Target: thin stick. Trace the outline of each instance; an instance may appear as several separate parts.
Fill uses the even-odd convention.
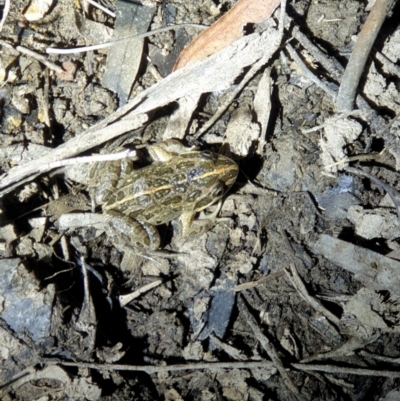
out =
[[[289,43],[285,46],[292,58],[296,63],[305,77],[314,83],[323,90],[334,99],[335,99],[337,95],[335,91],[331,89],[310,71],[306,65],[298,55],[290,44]]]
[[[320,130],[330,125],[334,122],[344,119],[350,116],[357,117],[362,117],[363,113],[363,111],[359,110],[354,110],[352,111],[338,114],[327,122],[309,129],[300,129],[303,134],[305,134],[315,132]]]
[[[341,76],[341,74],[344,70],[343,66],[333,57],[329,56],[325,53],[316,45],[303,33],[300,30],[298,26],[294,26],[293,31],[293,35],[296,39],[313,57],[317,62],[321,64],[324,69],[336,80],[339,81]]]
[[[1,33],[4,24],[8,15],[10,8],[10,0],[5,0],[4,2],[3,13],[2,18],[0,22],[0,31]]]
[[[400,196],[397,191],[380,180],[376,177],[368,173],[363,170],[351,167],[345,167],[344,170],[354,174],[363,176],[369,179],[384,190],[385,190],[390,197],[394,204],[396,208],[398,219],[400,219]]]
[[[377,0],[372,9],[359,35],[342,78],[335,106],[337,111],[352,111],[357,89],[362,74],[367,60],[373,45],[384,21],[395,0]]]
[[[375,160],[377,160],[382,156],[386,149],[384,148],[381,152],[377,153],[373,153],[357,155],[346,157],[339,161],[331,164],[327,166],[325,166],[326,171],[327,170],[338,165],[356,161]]]
[[[118,298],[121,307],[124,307],[134,299],[138,297],[142,294],[158,286],[163,283],[163,280],[157,280],[153,282],[143,286],[137,290],[129,294],[119,296]]]
[[[284,367],[282,362],[279,357],[274,347],[267,337],[264,335],[259,327],[257,322],[253,316],[248,309],[242,297],[238,297],[238,305],[242,314],[245,316],[246,322],[252,330],[255,336],[260,343],[263,348],[271,359],[274,365],[278,370],[287,386],[294,394],[298,395],[300,392],[295,384],[289,376]]]
[[[294,363],[290,365],[298,370],[307,371],[319,371],[327,373],[338,374],[343,374],[347,375],[352,374],[362,376],[382,377],[386,377],[395,379],[400,377],[400,370],[395,371],[383,370],[364,369],[348,367],[342,367],[330,365],[318,365],[306,364]]]
[[[359,354],[365,358],[369,358],[382,362],[394,364],[400,364],[400,358],[395,358],[387,356],[383,356],[371,353],[367,351],[363,350],[362,350],[358,352],[360,353]]]
[[[337,326],[339,325],[339,320],[341,320],[323,306],[321,302],[309,294],[301,278],[298,273],[294,263],[290,263],[288,268],[285,271],[288,278],[303,300],[310,304],[311,307],[326,317],[329,321]],[[292,248],[288,238],[284,230],[279,230],[283,240],[284,246],[294,259],[298,259],[296,255]]]
[[[214,362],[205,363],[207,362],[181,364],[162,366],[127,365],[117,364],[102,364],[78,362],[65,362],[46,359],[45,362],[52,365],[72,366],[73,367],[86,368],[99,370],[118,371],[141,371],[150,374],[165,372],[191,370],[212,370],[212,371],[224,369],[249,369],[260,368],[273,369],[275,365],[269,361],[227,362],[220,362],[212,363]]]
[[[52,169],[66,166],[70,165],[91,163],[98,162],[113,161],[120,160],[128,158],[136,158],[137,154],[136,150],[131,150],[127,149],[118,153],[112,154],[103,154],[87,156],[62,160],[46,164],[43,165],[42,170],[43,171],[53,170]]]
[[[131,40],[135,40],[140,39],[154,35],[158,33],[164,32],[172,30],[176,30],[182,28],[192,27],[202,29],[204,29],[208,27],[203,25],[197,24],[187,24],[183,24],[170,26],[157,29],[149,32],[145,32],[140,34],[129,37],[123,38],[117,40],[96,45],[80,47],[76,48],[69,49],[49,48],[46,49],[46,53],[51,54],[71,54],[90,51],[102,49],[110,47],[115,45],[121,43]]]
[[[286,274],[284,270],[280,270],[280,271],[271,274],[260,279],[256,281],[247,282],[237,285],[233,288],[233,291],[237,292],[249,289],[258,286],[267,282],[270,281],[277,279],[283,276]]]
[[[54,63],[50,61],[44,56],[36,52],[22,46],[17,46],[15,47],[3,40],[0,40],[0,45],[2,45],[11,49],[16,50],[21,53],[31,57],[35,59],[43,64],[50,69],[60,74],[64,73],[65,71],[60,67]]]
[[[86,1],[110,16],[114,18],[116,17],[116,14],[108,9],[102,5],[98,3],[93,0],[86,0]]]
[[[330,322],[334,324],[338,327],[340,319],[323,306],[321,302],[310,295],[309,294],[295,267],[295,265],[291,263],[286,271],[288,277],[292,284],[296,289],[299,294],[303,299],[305,301],[315,310],[325,316]]]

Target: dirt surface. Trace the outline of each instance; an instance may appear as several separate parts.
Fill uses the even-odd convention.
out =
[[[399,123],[400,4],[388,14],[364,69],[353,113],[338,113],[334,101],[346,65],[371,6],[361,1],[298,1],[288,4],[283,41],[276,42],[280,8],[269,20],[242,28],[246,35],[224,51],[185,69],[170,73],[181,50],[202,30],[194,26],[170,30],[114,47],[80,53],[46,55],[46,48],[72,48],[102,43],[175,24],[213,24],[233,6],[234,1],[103,2],[117,14],[117,20],[97,8],[68,0],[40,2],[13,1],[0,35],[1,206],[0,235],[0,400],[17,400],[393,400],[399,399],[400,268]],[[135,169],[151,163],[145,146],[171,138],[231,157],[240,167],[237,181],[226,195],[216,224],[207,232],[182,238],[178,221],[158,227],[162,246],[154,252],[121,251],[106,225],[94,223],[87,186],[88,164],[75,162],[63,167],[61,160],[94,154],[109,154],[135,148]],[[253,65],[270,51],[270,55],[239,92],[235,93]],[[202,133],[211,117],[222,111],[214,124]],[[99,136],[110,126],[108,139]],[[262,32],[270,32],[264,44]]]

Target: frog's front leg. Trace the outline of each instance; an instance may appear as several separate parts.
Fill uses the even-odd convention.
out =
[[[227,218],[216,218],[222,206],[222,200],[219,201],[213,213],[207,214],[201,211],[199,218],[195,219],[196,212],[190,212],[184,213],[180,216],[179,221],[179,229],[180,235],[184,237],[189,236],[199,235],[204,233],[208,231],[216,224],[221,221],[231,221]]]
[[[129,250],[135,252],[156,251],[160,246],[160,237],[157,228],[154,226],[129,217],[115,210],[110,210],[105,213],[105,218],[110,230],[108,233],[110,240],[117,249],[123,252]]]

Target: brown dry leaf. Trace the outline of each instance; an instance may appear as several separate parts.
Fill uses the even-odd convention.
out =
[[[181,53],[174,66],[173,71],[183,67],[189,63],[201,60],[221,50],[243,36],[243,26],[249,23],[258,23],[270,17],[280,3],[280,0],[239,0],[229,11],[211,26],[194,39]]]

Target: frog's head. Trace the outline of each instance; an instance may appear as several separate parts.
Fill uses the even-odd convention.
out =
[[[204,161],[197,166],[197,168],[190,171],[188,177],[189,179],[196,183],[197,190],[197,196],[192,198],[196,199],[195,204],[195,210],[200,211],[217,202],[222,198],[231,187],[236,180],[239,171],[238,166],[235,162],[226,156],[209,152],[202,152],[201,157]]]
[[[237,164],[229,158],[223,155],[218,154],[215,163],[215,168],[219,178],[219,181],[224,184],[224,190],[221,196],[223,196],[231,187],[234,183],[236,181],[239,169]]]

